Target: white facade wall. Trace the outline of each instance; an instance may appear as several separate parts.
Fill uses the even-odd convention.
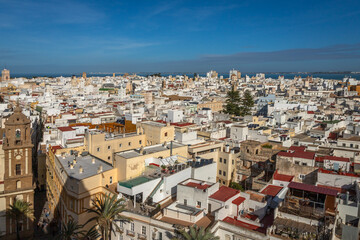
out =
[[[167,114],[167,118],[166,121],[172,123],[182,122],[183,120],[183,111],[177,110],[169,110]]]
[[[350,162],[339,161],[331,160],[326,160],[325,158],[324,163],[324,167],[327,169],[334,169],[334,165],[336,164],[340,167],[338,168],[343,170],[341,171],[344,171],[349,172],[350,168]]]
[[[214,183],[218,181],[216,181],[217,171],[217,163],[215,162],[212,163],[198,168],[193,168],[192,171],[192,178],[195,179],[203,181],[213,182]]]
[[[180,142],[183,143],[181,142],[186,142],[190,141],[198,139],[197,138],[197,131],[187,132],[179,132],[175,131],[175,140]]]
[[[346,176],[345,175],[331,174],[318,172],[317,176],[318,179],[316,185],[323,185],[332,186],[338,188],[349,188],[355,181],[360,180],[360,177]]]
[[[234,140],[240,141],[244,141],[247,140],[248,131],[249,131],[247,126],[238,126],[234,125],[236,126],[232,126],[230,130],[230,138]]]

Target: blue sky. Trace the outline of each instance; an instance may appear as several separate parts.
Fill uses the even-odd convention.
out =
[[[89,72],[203,72],[213,69],[223,73],[234,67],[244,72],[307,71],[360,71],[360,1],[335,1],[331,0],[321,1],[274,1],[246,0],[232,1],[212,0],[200,1],[196,0],[152,1],[39,0],[0,0],[0,67],[6,66],[14,73],[76,73],[84,71]]]

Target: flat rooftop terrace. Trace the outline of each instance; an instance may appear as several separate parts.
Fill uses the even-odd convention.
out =
[[[75,155],[69,155],[65,156],[57,155],[56,156],[63,168],[66,172],[68,176],[76,179],[81,180],[98,174],[98,170],[102,165],[102,172],[107,171],[112,169],[113,168],[109,163],[105,162],[98,158],[89,154],[85,156],[80,155],[76,157],[76,163],[74,163]],[[80,172],[80,168],[82,168],[82,172]]]
[[[154,179],[148,177],[142,176],[135,178],[127,181],[119,182],[119,185],[124,187],[131,188],[138,185],[148,182]]]
[[[144,147],[142,150],[140,149],[131,150],[115,153],[116,155],[127,159],[134,158],[139,156],[148,155],[159,152],[170,150],[171,146],[171,143],[166,143],[166,145],[160,144]],[[185,146],[185,145],[176,142],[172,142],[172,147],[173,149]]]

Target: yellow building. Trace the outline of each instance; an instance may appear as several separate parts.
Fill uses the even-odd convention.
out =
[[[150,121],[139,123],[137,127],[137,131],[133,133],[117,134],[112,133],[108,133],[94,129],[95,130],[89,130],[85,135],[85,144],[90,154],[91,154],[112,164],[113,162],[113,154],[116,152],[125,151],[151,145],[160,144],[167,142],[173,141],[175,133],[174,126],[169,126],[171,125],[155,122]]]
[[[138,123],[138,131],[141,133],[146,135],[146,145],[153,145],[162,143],[166,141],[167,142],[173,141],[174,139],[175,134],[175,130],[174,126],[173,126],[168,123],[167,124],[156,122],[150,121],[146,121],[148,122],[142,122]]]
[[[360,96],[360,85],[351,85],[349,86],[348,87],[348,91],[356,91],[359,96]]]
[[[10,71],[8,69],[4,69],[3,68],[2,73],[1,81],[9,81],[10,79]]]
[[[219,153],[218,163],[217,165],[218,167],[217,180],[220,184],[221,185],[229,186],[230,182],[234,180],[236,175],[236,166],[237,160],[240,155],[240,149],[238,148],[231,148],[227,145],[225,145],[223,149]]]
[[[186,157],[188,153],[188,146],[173,142],[166,142],[168,143],[154,145],[146,147],[136,150],[132,150],[121,152],[115,154],[115,158],[114,165],[117,170],[118,176],[118,180],[121,181],[128,180],[140,176],[145,170],[145,159],[157,158],[162,159],[175,155]]]
[[[46,161],[47,171],[47,198],[49,202],[50,211],[54,211],[55,218],[60,219],[66,224],[71,219],[78,221],[80,225],[85,223],[91,217],[85,210],[91,207],[91,199],[100,194],[115,193],[117,181],[117,172],[110,164],[85,152],[76,152],[72,149],[53,148],[49,149]],[[92,226],[86,225],[87,230]]]
[[[218,101],[213,101],[211,102],[200,103],[197,105],[197,109],[200,110],[203,108],[209,108],[214,112],[218,112],[223,110],[223,108],[224,102]]]
[[[136,132],[132,133],[115,134],[102,131],[95,129],[89,129],[85,135],[85,142],[84,146],[63,149],[61,146],[52,146],[47,153],[46,160],[46,176],[47,198],[50,204],[50,208],[63,223],[67,223],[71,219],[77,220],[79,224],[83,224],[91,217],[85,210],[91,207],[91,199],[100,194],[110,193],[115,194],[118,180],[127,180],[141,175],[145,168],[145,160],[151,158],[165,158],[175,155],[180,155],[186,158],[188,153],[188,146],[171,142],[174,138],[174,127],[164,124],[149,121],[138,124]],[[86,228],[92,227],[87,224]]]
[[[85,135],[85,144],[90,154],[91,154],[112,164],[113,160],[113,156],[114,152],[119,152],[141,147],[146,145],[146,135],[142,134],[135,133],[115,134],[111,134],[96,130],[89,130]]]

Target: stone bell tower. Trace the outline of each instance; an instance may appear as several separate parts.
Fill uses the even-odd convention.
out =
[[[3,180],[3,194],[0,194],[0,205],[8,208],[10,204],[13,204],[15,198],[23,200],[31,203],[33,209],[34,197],[33,177],[32,166],[32,151],[30,119],[23,114],[21,109],[18,105],[14,110],[14,112],[5,122],[5,128],[3,142],[2,144],[3,156],[0,160],[3,169],[0,170]],[[20,234],[23,239],[33,234],[33,223],[28,219],[21,223],[21,230]],[[9,236],[16,235],[15,221],[6,217],[6,235]]]

